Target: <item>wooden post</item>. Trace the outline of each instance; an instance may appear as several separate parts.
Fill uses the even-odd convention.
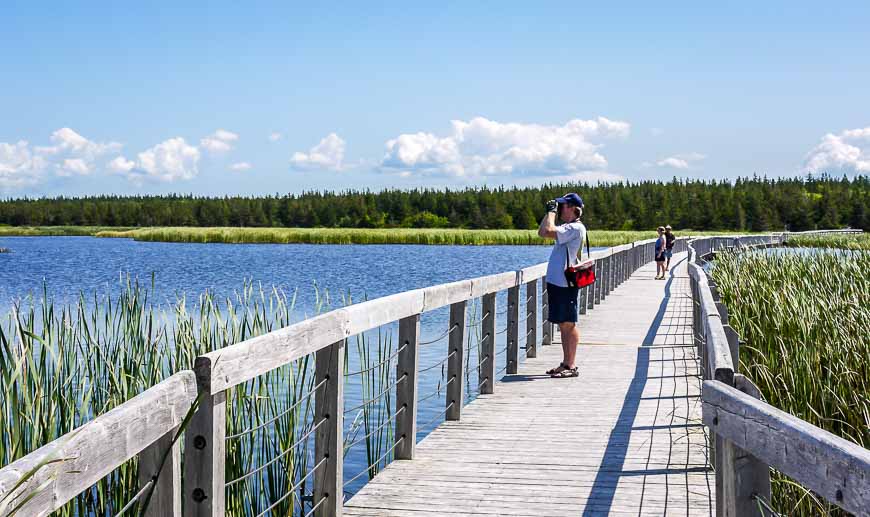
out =
[[[154,484],[148,506],[144,516],[149,517],[178,517],[182,516],[181,501],[181,452],[180,441],[173,442],[178,428],[174,428],[139,454],[139,467],[138,474],[140,487],[153,480]]]
[[[728,440],[720,438],[717,441],[717,455],[719,459],[716,472],[717,486],[716,498],[717,516],[732,517],[765,517],[754,498],[755,494],[769,500],[771,496],[769,466]],[[735,387],[754,398],[760,399],[761,393],[751,381],[742,375],[735,374]]]
[[[211,375],[213,364],[209,358],[199,357],[196,361],[195,368],[198,386],[200,392],[198,408],[193,415],[185,432],[184,485],[184,515],[192,517],[223,517],[225,513],[225,444],[226,422],[226,391],[211,394]]]
[[[404,348],[398,354],[396,370],[396,379],[404,378],[404,381],[398,383],[396,389],[396,409],[405,408],[396,418],[395,427],[395,439],[397,443],[395,451],[395,459],[413,460],[416,440],[417,407],[416,406],[418,386],[417,376],[419,360],[420,314],[402,318],[399,322],[399,345]]]
[[[580,289],[579,294],[579,314],[583,315],[587,313],[587,308],[589,303],[588,298],[589,287],[587,286]]]
[[[480,389],[480,394],[490,394],[494,392],[496,369],[496,358],[495,347],[497,306],[496,299],[496,293],[491,293],[483,296],[482,303],[482,312],[485,318],[482,324],[482,346],[480,359],[481,363],[480,380],[481,384]]]
[[[464,384],[465,380],[464,369],[464,353],[466,318],[466,309],[467,301],[460,301],[450,305],[450,331],[448,343],[448,354],[452,354],[447,363],[447,379],[449,383],[446,390],[446,402],[447,410],[445,420],[460,420],[464,396]]]
[[[723,320],[723,327],[727,338],[732,359],[733,368],[736,375],[739,370],[739,336],[735,330],[729,325],[725,324]]]
[[[516,374],[518,370],[518,361],[519,357],[518,350],[519,320],[519,304],[520,290],[519,286],[515,286],[508,289],[508,309],[507,314],[508,318],[507,325],[507,366],[506,370],[507,374]]]
[[[547,346],[552,344],[553,329],[553,325],[549,320],[549,300],[547,288],[547,283],[545,278],[542,278],[541,283],[541,300],[542,322],[542,346]]]
[[[526,355],[529,359],[537,357],[537,279],[526,283],[526,331]]]
[[[590,308],[592,308],[596,305],[600,304],[602,300],[601,291],[605,270],[604,260],[602,259],[596,261],[596,281],[592,285],[592,292]]]
[[[604,257],[602,260],[602,273],[600,289],[599,300],[603,302],[605,300],[608,293],[608,279],[610,272],[610,262],[609,257]]]
[[[716,307],[721,321],[723,325],[728,325],[729,321],[727,308],[723,302],[717,300]]]
[[[312,468],[325,459],[325,463],[318,468],[314,475],[313,498],[312,505],[319,505],[314,515],[318,517],[341,517],[343,505],[343,421],[344,353],[345,339],[316,351],[315,360],[315,385],[326,381],[315,394],[314,426],[324,419],[328,420],[315,431],[315,447]],[[322,499],[326,499],[326,503],[320,504]]]

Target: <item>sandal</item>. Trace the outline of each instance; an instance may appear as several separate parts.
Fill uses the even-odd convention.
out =
[[[548,375],[553,375],[558,373],[564,370],[565,369],[567,369],[567,365],[563,364],[565,363],[560,363],[560,365],[545,372]]]
[[[553,378],[565,378],[578,377],[579,375],[578,367],[568,368],[565,364],[560,365],[561,371],[557,368],[549,375]]]

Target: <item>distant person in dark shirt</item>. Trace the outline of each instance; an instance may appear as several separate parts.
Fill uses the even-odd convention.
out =
[[[665,228],[666,249],[665,254],[666,260],[665,271],[668,271],[676,238],[672,232],[672,228],[669,224]]]

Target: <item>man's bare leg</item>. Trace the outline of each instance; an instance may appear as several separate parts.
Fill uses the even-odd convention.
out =
[[[559,324],[560,332],[562,340],[563,356],[563,364],[571,368],[575,367],[576,352],[580,337],[579,330],[574,322],[564,322]]]

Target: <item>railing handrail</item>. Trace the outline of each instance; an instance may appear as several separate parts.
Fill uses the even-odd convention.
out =
[[[726,240],[732,236],[721,237],[696,238],[689,241],[690,268],[697,313],[708,327],[700,344],[702,363],[705,367],[702,395],[703,422],[710,428],[716,445],[715,459],[717,476],[728,476],[733,478],[716,486],[728,488],[717,494],[717,507],[724,506],[723,515],[761,515],[753,498],[769,488],[769,466],[792,478],[830,502],[858,515],[870,508],[870,451],[743,392],[736,385],[738,379],[756,391],[750,381],[737,373],[737,364],[731,358],[740,356],[728,351],[738,343],[729,341],[706,274],[695,262],[699,257],[698,246],[708,253],[715,251],[717,239]],[[747,247],[782,244],[787,234],[772,234],[765,236],[745,236]],[[741,453],[744,457],[740,466],[734,461]],[[731,367],[730,378],[720,371]],[[733,242],[742,248],[741,237]]]
[[[196,381],[193,372],[186,370],[175,374],[138,395],[70,432],[0,469],[0,501],[17,499],[34,494],[28,505],[29,511],[36,509],[43,515],[57,509],[135,456],[140,455],[140,462],[150,461],[153,467],[160,467],[169,450],[178,449],[176,431],[197,399]],[[172,472],[162,472],[163,482],[156,485],[155,490],[162,486],[170,486]],[[155,478],[159,472],[155,469],[150,474]]]

